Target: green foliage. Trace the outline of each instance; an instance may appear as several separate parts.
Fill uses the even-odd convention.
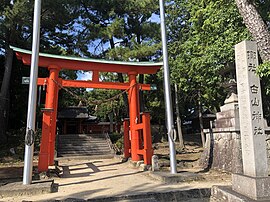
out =
[[[269,80],[270,76],[270,70],[269,51],[269,44],[263,42],[265,41],[264,37],[257,37],[259,36],[263,33],[269,32],[270,30],[268,24],[269,26],[270,18],[270,12],[269,8],[270,4],[270,1],[255,0],[253,1],[244,1],[240,3],[240,1],[235,1],[239,4],[238,5],[250,4],[250,6],[254,6],[259,17],[261,17],[264,22],[266,26],[265,28],[269,30],[260,30],[255,31],[255,29],[251,29],[250,26],[252,24],[256,26],[260,22],[257,22],[257,19],[249,18],[248,19],[249,13],[243,12],[243,11],[245,7],[241,8],[240,5],[239,8],[242,12],[243,18],[247,18],[246,23],[250,30],[254,38],[253,40],[256,40],[258,44],[259,51],[261,55],[261,57],[259,61],[259,63],[263,63],[257,67],[257,73],[261,78],[262,101],[263,103],[264,118],[266,118],[268,122],[269,125],[270,121],[270,84]]]
[[[111,140],[113,145],[114,145],[117,150],[116,152],[117,154],[121,154],[123,153],[124,145],[124,139],[122,134],[118,133],[114,132],[116,133],[109,134]]]
[[[32,20],[34,0],[14,0],[12,1],[1,1],[0,14],[0,55],[4,55],[9,45],[11,45],[27,49],[31,49],[32,33]],[[64,50],[60,46],[67,41],[70,37],[67,31],[68,27],[66,26],[73,23],[73,18],[76,18],[77,5],[76,1],[58,0],[55,1],[49,0],[42,3],[41,20],[41,31],[40,50],[44,52],[59,53]],[[23,76],[29,76],[30,72],[29,67],[22,66],[22,63],[17,61],[14,56],[13,65],[13,69],[10,65],[8,69],[12,72],[10,80],[11,85],[2,86],[1,91],[3,88],[5,92],[9,92],[8,100],[9,100],[8,106],[3,106],[10,109],[6,109],[7,115],[5,116],[9,118],[9,136],[13,137],[13,131],[18,131],[21,127],[26,125],[27,102],[29,86],[20,84]],[[39,76],[43,77],[48,75],[45,69],[39,69]],[[1,61],[0,71],[4,73],[4,62]],[[41,119],[40,111],[38,111],[37,121]],[[5,75],[1,74],[0,82]],[[12,144],[12,138],[9,138],[9,143]],[[17,142],[24,143],[19,138]],[[41,102],[45,102],[43,98]],[[73,79],[75,74],[73,72]],[[71,77],[71,74],[67,75]]]
[[[143,61],[156,60],[160,55],[160,51],[161,47],[160,42],[160,32],[159,23],[150,21],[151,16],[158,13],[159,8],[158,0],[109,0],[105,1],[94,0],[90,1],[81,1],[80,14],[80,19],[76,22],[81,26],[77,33],[77,44],[86,44],[93,50],[91,55],[96,57],[115,60],[130,61],[128,60]],[[95,106],[91,107],[93,113],[94,113],[102,120],[106,120],[109,113],[113,113],[117,120],[126,117],[125,110],[122,109],[126,106],[122,97],[115,101],[97,105],[97,111],[93,111]],[[113,91],[93,90],[85,95],[90,101],[95,100],[104,100],[114,96],[120,93],[120,91]],[[102,73],[100,78],[104,81],[119,81],[119,75],[108,73]],[[88,52],[80,48],[80,45],[79,48],[83,55],[89,56]],[[128,81],[126,75],[123,75],[124,81]]]
[[[121,154],[123,153],[124,145],[124,140],[123,136],[119,139],[118,139],[116,143],[115,144],[115,145],[118,150],[118,152],[116,153]]]
[[[239,42],[249,37],[248,32],[243,24],[233,0],[211,1],[198,1],[192,0],[190,1],[176,0],[168,6],[167,13],[168,11],[169,43],[170,64],[172,69],[171,76],[173,82],[179,85],[180,92],[183,101],[187,101],[196,105],[199,99],[201,99],[202,105],[208,108],[218,108],[224,98],[224,93],[221,86],[222,78],[219,74],[220,70],[224,68],[234,61],[234,45]]]
[[[59,53],[61,47],[65,47],[68,43],[72,44],[73,41],[70,28],[73,26],[74,21],[78,16],[78,10],[79,6],[77,1],[73,0],[48,0],[43,2],[42,1],[41,21],[40,50],[44,52]],[[32,33],[32,20],[34,0],[14,0],[12,1],[5,1],[1,4],[0,13],[0,47],[5,49],[5,46],[10,44],[16,46],[22,47],[27,49],[31,49]]]
[[[264,116],[268,122],[268,126],[270,123],[270,62],[268,61],[261,64],[257,67],[257,71],[256,73],[261,77],[262,95],[263,106]]]
[[[15,159],[19,160],[23,160],[24,156],[24,152],[25,142],[24,144],[26,129],[25,127],[22,127],[18,129],[12,129],[8,131],[9,144],[7,145],[0,145],[2,146],[0,152],[0,162],[1,162],[3,157],[5,157],[12,156],[14,160]],[[34,150],[35,151],[39,151],[40,142],[41,134],[41,130],[39,129],[38,128],[35,135]],[[12,149],[13,147],[15,154],[12,154],[10,151],[11,147]]]
[[[265,78],[269,79],[270,77],[270,61],[268,61],[264,63],[259,65],[257,68],[257,73],[261,78]]]
[[[89,101],[90,107],[90,113],[97,116],[101,121],[108,121],[109,119],[108,114],[113,113],[114,118],[115,116],[116,121],[120,121],[123,116],[123,112],[124,104],[123,100],[121,96],[116,96],[121,93],[121,91],[115,90],[110,90],[94,89],[94,90],[87,92],[85,92],[84,97]],[[109,101],[106,100],[113,98],[115,97],[116,98]],[[95,102],[100,102],[99,104],[95,104]]]
[[[109,134],[109,136],[113,144],[114,144],[123,136],[119,133],[113,132],[115,133]]]
[[[99,57],[104,57],[125,60],[133,59],[138,60],[149,60],[155,55],[160,48],[159,41],[159,27],[158,23],[150,22],[149,18],[158,11],[158,0],[144,0],[140,1],[128,0],[113,0],[103,1],[95,0],[91,1],[59,0],[49,0],[42,3],[40,51],[56,54],[67,55]],[[5,47],[11,44],[17,46],[27,49],[31,49],[32,21],[34,0],[15,0],[13,1],[1,1],[0,16],[0,46],[5,54]],[[12,92],[15,94],[12,103],[13,106],[10,118],[14,121],[17,117],[21,123],[15,126],[16,128],[25,124],[26,115],[27,99],[23,96],[27,96],[27,86],[21,86],[20,80],[22,76],[29,76],[29,68],[25,68],[20,64],[16,64],[15,69],[22,72],[12,74],[14,80]],[[121,114],[123,103],[122,97],[119,102],[107,103],[101,105],[95,113],[99,115],[103,121],[107,118],[107,113]],[[59,107],[78,105],[79,100],[62,90],[59,95]],[[103,99],[112,96],[120,92],[113,91],[109,92],[93,91],[93,99]],[[76,79],[76,72],[64,70],[60,72],[60,77],[64,79]],[[102,79],[109,81],[116,81],[115,75],[102,75]],[[77,95],[88,94],[82,89],[72,89],[68,89]],[[26,101],[21,103],[20,108],[16,107],[19,98]],[[43,77],[48,75],[48,72],[44,71],[38,75]],[[89,54],[89,47],[95,48],[93,52]],[[41,103],[44,103],[45,97],[43,91]],[[15,116],[19,110],[22,116]],[[96,92],[101,92],[99,97]],[[116,44],[119,44],[114,51]]]
[[[159,28],[158,23],[151,22],[149,19],[158,9],[158,0],[143,0],[139,1],[129,0],[111,0],[105,1],[94,0],[90,1],[81,1],[81,10],[80,19],[76,22],[80,25],[81,29],[78,33],[78,38],[77,42],[80,44],[86,44],[91,46],[94,50],[93,54],[102,57],[106,56],[112,59],[124,60],[149,58],[154,55],[159,47],[157,46],[153,46],[159,39]],[[100,43],[94,43],[97,39]],[[86,55],[90,55],[83,51],[82,51]]]
[[[156,124],[163,125],[165,122],[165,108],[164,97],[163,80],[163,76],[161,71],[156,74],[158,75],[147,75],[145,79],[147,84],[148,83],[157,85],[157,90],[153,91],[146,92],[147,96],[145,96],[145,106],[147,112],[148,110],[151,114],[151,122],[152,124]]]
[[[264,20],[265,22],[269,22],[270,20],[270,11],[269,9],[270,5],[270,1],[266,0],[268,1],[262,0],[256,0],[252,2],[256,3],[255,4],[257,8],[257,9],[261,16]]]
[[[109,58],[113,58],[119,60],[125,61],[134,60],[152,60],[153,57],[158,54],[158,50],[161,48],[161,44],[153,44],[150,42],[137,43],[134,39],[131,42],[132,45],[129,47],[116,47],[112,49],[109,50],[108,55]]]
[[[111,135],[110,133],[110,138],[116,149],[117,154],[121,154],[123,153],[124,145],[124,138],[122,134],[118,133],[112,133]]]

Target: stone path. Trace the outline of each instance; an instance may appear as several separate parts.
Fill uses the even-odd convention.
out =
[[[92,160],[59,162],[63,169],[63,174],[61,178],[55,177],[54,180],[59,186],[57,191],[59,192],[32,196],[31,197],[27,196],[5,198],[1,201],[33,201],[56,200],[62,200],[70,198],[83,199],[92,199],[100,197],[109,197],[125,195],[141,194],[151,192],[164,192],[184,190],[200,188],[209,188],[213,185],[226,185],[230,184],[230,177],[227,175],[217,174],[215,175],[207,173],[203,174],[210,180],[195,181],[178,183],[179,184],[166,184],[150,177],[149,172],[143,172],[131,166],[129,162],[124,163],[120,163],[118,159],[103,159],[101,160]]]

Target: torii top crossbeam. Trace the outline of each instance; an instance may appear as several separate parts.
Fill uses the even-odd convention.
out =
[[[154,62],[132,62],[112,61],[108,60],[94,59],[75,57],[63,56],[43,53],[39,53],[39,67],[43,67],[47,68],[51,65],[55,65],[62,69],[77,70],[92,71],[107,72],[128,73],[132,71],[138,74],[155,74],[160,68],[164,64],[161,62],[156,63]],[[25,65],[30,65],[31,61],[31,51],[14,47],[10,47],[15,51],[18,58],[22,60]]]

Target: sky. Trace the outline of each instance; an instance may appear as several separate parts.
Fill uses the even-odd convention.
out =
[[[77,73],[78,78],[76,79],[79,80],[91,80],[92,78],[92,72],[85,72],[87,71],[81,72],[81,71]]]
[[[77,80],[91,80],[92,78],[92,72],[87,72],[79,71],[77,74],[78,77]],[[159,15],[153,14],[152,15],[150,19],[151,22],[158,22],[158,23],[160,22],[160,18]],[[92,48],[89,49],[90,51],[94,49]]]

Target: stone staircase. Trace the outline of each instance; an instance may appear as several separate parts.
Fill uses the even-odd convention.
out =
[[[59,135],[58,138],[57,157],[79,157],[100,158],[111,158],[113,157],[115,153],[112,147],[112,145],[109,136],[106,134],[65,134],[63,135]]]

